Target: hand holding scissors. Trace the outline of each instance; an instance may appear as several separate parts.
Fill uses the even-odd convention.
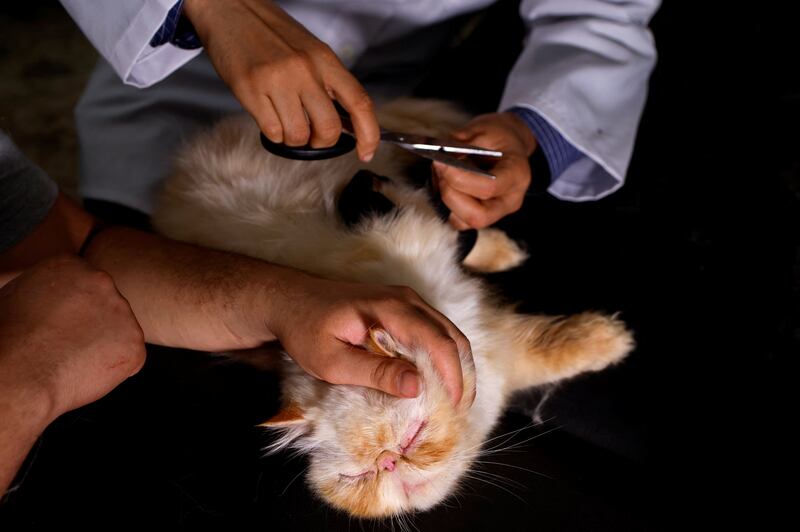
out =
[[[381,128],[380,133],[380,141],[395,145],[422,157],[493,179],[496,177],[488,170],[504,156],[501,151],[482,148],[455,140],[445,140],[432,137],[391,131]],[[265,149],[277,155],[291,159],[306,160],[315,160],[331,158],[350,152],[355,148],[355,141],[352,135],[354,127],[346,110],[335,104],[341,120],[344,134],[340,136],[336,144],[326,148],[313,148],[308,145],[299,147],[292,147],[272,142],[262,134],[261,141]]]

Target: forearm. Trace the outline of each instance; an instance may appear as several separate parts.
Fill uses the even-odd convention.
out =
[[[128,301],[149,342],[155,344],[204,350],[221,350],[253,347],[276,338],[271,324],[279,317],[275,309],[285,309],[297,295],[295,291],[313,278],[304,273],[243,256],[201,248],[130,229],[113,227],[97,235],[86,250],[85,257],[92,265],[109,273],[117,288]]]
[[[44,410],[39,408],[40,402],[27,400],[24,394],[10,393],[10,389],[0,382],[0,498],[5,494],[19,469],[36,441],[47,425]]]

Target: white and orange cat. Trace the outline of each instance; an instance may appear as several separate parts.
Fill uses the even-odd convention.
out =
[[[153,222],[159,231],[173,238],[248,255],[334,279],[408,286],[457,325],[471,341],[474,366],[462,352],[465,392],[459,405],[453,406],[426,352],[417,346],[399,345],[387,332],[375,328],[366,349],[386,356],[407,358],[419,368],[423,383],[421,394],[415,399],[399,399],[362,387],[328,384],[306,374],[286,355],[281,359],[283,410],[264,425],[277,430],[271,451],[292,448],[309,455],[308,485],[325,501],[357,517],[389,516],[429,509],[452,494],[478,454],[513,392],[602,369],[623,359],[633,346],[633,338],[618,319],[593,312],[564,317],[519,314],[490,295],[485,283],[467,271],[497,271],[514,267],[526,256],[505,234],[493,229],[481,231],[474,249],[461,264],[457,258],[457,232],[439,218],[426,191],[408,185],[405,173],[413,156],[383,145],[370,165],[360,163],[354,153],[326,161],[305,162],[283,159],[267,153],[260,145],[257,127],[249,117],[228,118],[192,142],[179,158],[175,175],[167,182]],[[403,100],[379,110],[381,124],[394,130],[442,136],[466,122],[467,117],[441,102]],[[390,178],[375,185],[396,207],[388,214],[368,214],[354,226],[344,224],[337,210],[337,197],[360,167]]]

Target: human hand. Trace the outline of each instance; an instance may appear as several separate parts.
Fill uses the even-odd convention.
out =
[[[254,117],[263,133],[273,142],[296,146],[326,147],[335,144],[342,130],[341,121],[330,99],[336,99],[350,114],[354,126],[359,157],[366,162],[371,158],[379,143],[379,128],[371,100],[365,90],[343,65],[333,51],[280,8],[268,0],[233,0],[225,2],[214,0],[185,0],[184,12],[192,22],[216,70],[246,110]]]
[[[485,148],[503,151],[503,158],[490,170],[497,178],[493,180],[482,175],[463,170],[437,162],[433,164],[434,186],[438,188],[443,202],[451,209],[450,222],[457,230],[486,227],[520,208],[531,180],[531,173],[528,159],[538,145],[528,126],[512,113],[492,113],[476,117],[463,128],[451,134],[454,139]]]
[[[0,392],[6,402],[24,401],[34,417],[30,421],[48,424],[61,414],[99,399],[141,368],[146,357],[142,332],[127,302],[118,292],[108,274],[93,268],[78,258],[65,255],[43,261],[20,275],[0,290]]]
[[[472,359],[469,341],[447,318],[429,306],[411,288],[338,282],[315,278],[306,278],[299,286],[302,293],[292,293],[291,302],[271,328],[286,350],[302,368],[313,376],[334,384],[350,384],[368,386],[399,397],[416,397],[419,392],[419,377],[414,366],[407,361],[374,354],[358,347],[366,342],[371,327],[378,326],[384,329],[403,346],[423,346],[430,354],[434,366],[439,373],[454,404],[458,404],[463,393],[463,383],[459,352]]]

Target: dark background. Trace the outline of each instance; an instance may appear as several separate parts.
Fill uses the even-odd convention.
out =
[[[800,94],[795,11],[767,4],[749,12],[667,0],[651,23],[660,54],[626,186],[611,197],[588,205],[559,202],[541,192],[546,182],[536,182],[523,210],[500,224],[527,244],[532,257],[526,267],[489,278],[526,311],[569,312],[590,309],[619,311],[635,332],[639,347],[624,365],[600,374],[583,377],[561,386],[543,406],[544,425],[523,429],[508,442],[516,447],[493,457],[485,470],[507,478],[494,485],[469,482],[456,500],[412,520],[418,530],[637,530],[749,524],[764,530],[775,528],[790,510],[789,488],[782,488],[795,463],[790,439],[798,346],[798,200],[800,196]],[[21,484],[0,509],[0,530],[43,530],[70,526],[120,528],[307,530],[392,528],[389,524],[351,521],[312,498],[298,475],[304,468],[303,460],[260,456],[266,437],[253,427],[275,410],[275,382],[271,376],[199,354],[153,348],[144,371],[100,402],[62,417],[44,434],[21,473]],[[71,192],[75,181],[75,141],[71,112],[96,55],[57,4],[3,6],[0,16],[0,126],[9,131],[25,152]],[[475,111],[492,110],[518,41],[513,2],[500,2],[459,49],[440,57],[418,93],[456,98]],[[520,397],[500,430],[524,428],[539,396]]]

